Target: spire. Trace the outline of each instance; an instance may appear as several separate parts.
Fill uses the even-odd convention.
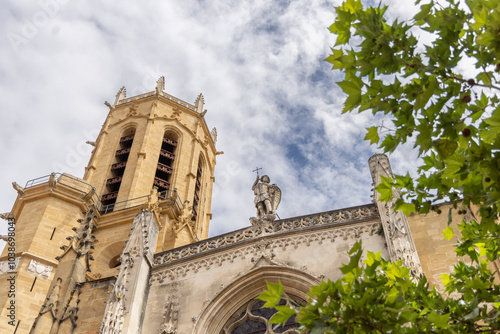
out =
[[[56,258],[60,263],[56,271],[50,292],[38,315],[33,324],[30,334],[40,334],[44,333],[59,334],[72,333],[76,326],[76,322],[78,310],[79,297],[81,290],[81,285],[85,280],[86,271],[90,271],[89,264],[89,260],[93,259],[90,254],[95,238],[92,232],[96,226],[93,221],[97,218],[95,211],[95,206],[91,205],[89,209],[83,212],[86,217],[77,220],[80,225],[73,228],[75,234],[67,238],[70,242],[69,246],[62,246],[64,253]]]
[[[153,262],[153,257],[158,235],[158,227],[155,221],[153,212],[145,210],[136,215],[133,222],[130,236],[120,257],[121,264],[118,276],[111,293],[106,303],[106,308],[99,332],[101,334],[107,334],[120,333],[124,334],[139,333],[141,315],[131,310],[140,310],[144,311],[148,296],[143,293],[147,288],[150,267]]]
[[[165,78],[166,77],[162,76],[157,80],[156,89],[156,93],[159,94],[159,93],[164,91],[165,85]]]
[[[423,274],[421,264],[419,259],[406,215],[400,210],[395,210],[395,206],[396,200],[402,196],[398,190],[393,189],[393,198],[386,202],[380,200],[380,194],[374,189],[374,202],[377,206],[382,224],[387,246],[391,260],[394,261],[402,260],[404,265],[410,269],[413,277],[420,278]],[[387,156],[383,154],[375,154],[369,160],[369,166],[375,189],[382,181],[382,176],[388,178],[395,179]]]
[[[204,98],[202,94],[200,93],[196,99],[195,104],[196,113],[197,112],[202,115],[204,103]]]
[[[116,95],[115,101],[114,102],[114,106],[118,105],[122,99],[123,100],[126,96],[126,89],[124,85],[118,92]]]

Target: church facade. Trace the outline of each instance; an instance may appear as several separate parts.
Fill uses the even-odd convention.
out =
[[[23,187],[13,182],[18,195],[11,212],[1,215],[12,228],[5,238],[8,243],[0,257],[0,280],[5,287],[0,295],[0,333],[114,333],[216,333],[275,333],[267,321],[273,313],[262,309],[255,299],[265,288],[267,282],[282,282],[286,293],[298,302],[306,301],[309,288],[325,279],[335,280],[341,276],[340,265],[348,260],[348,250],[357,240],[362,240],[364,249],[381,253],[383,257],[403,261],[416,277],[425,274],[431,283],[442,289],[439,276],[448,272],[457,260],[452,248],[457,239],[445,240],[440,232],[445,229],[447,217],[434,214],[407,216],[393,209],[394,202],[380,202],[375,191],[373,203],[276,221],[275,213],[282,190],[269,183],[269,177],[257,177],[254,187],[257,215],[250,220],[252,226],[208,239],[212,189],[217,156],[222,153],[216,150],[217,130],[209,129],[204,119],[203,96],[199,95],[193,105],[164,92],[164,79],[160,77],[154,91],[127,98],[125,88],[120,89],[113,104],[106,102],[109,113],[97,139],[83,178],[56,173],[30,181]],[[375,154],[369,161],[367,171],[371,173],[375,187],[381,181],[381,176],[392,177],[388,157]],[[294,319],[278,333],[296,333]]]

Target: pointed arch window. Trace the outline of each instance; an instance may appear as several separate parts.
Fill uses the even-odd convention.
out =
[[[107,206],[106,212],[113,211],[113,205],[115,204],[123,177],[133,142],[135,133],[135,129],[127,129],[122,135],[119,141],[119,146],[115,153],[115,162],[111,165],[109,177],[106,181],[106,193],[101,198],[102,203]]]
[[[201,186],[203,169],[202,171],[202,163],[201,158],[200,156],[198,163],[196,178],[195,184],[195,188],[193,200],[193,213],[192,220],[195,221],[197,220],[198,214],[200,207]]]
[[[270,318],[277,312],[276,309],[262,308],[265,302],[255,299],[253,299],[238,310],[233,315],[227,322],[220,334],[275,334],[279,333],[290,334],[299,334],[298,328],[300,325],[295,320],[295,314],[283,325],[275,328],[276,324],[269,323]],[[279,303],[279,305],[288,305],[292,306],[291,303],[303,304],[304,302],[300,298],[289,295],[287,296],[293,301],[282,299]]]
[[[161,148],[154,180],[153,186],[157,187],[160,193],[170,190],[171,184],[170,184],[174,169],[175,153],[178,141],[176,136],[172,133],[166,132],[164,135]]]

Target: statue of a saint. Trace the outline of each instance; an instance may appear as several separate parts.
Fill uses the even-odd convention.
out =
[[[281,191],[279,187],[274,184],[271,185],[269,176],[265,175],[259,178],[258,174],[257,177],[252,187],[253,192],[254,190],[255,197],[254,201],[257,211],[257,220],[267,220],[274,221],[276,214],[276,210],[280,202],[281,198]]]

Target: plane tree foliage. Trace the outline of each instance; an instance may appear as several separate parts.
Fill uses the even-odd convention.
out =
[[[337,83],[346,95],[343,112],[371,112],[379,125],[368,128],[365,139],[385,153],[392,152],[405,143],[413,143],[419,155],[418,176],[404,175],[383,179],[377,190],[385,200],[391,200],[394,187],[404,195],[395,204],[407,214],[442,210],[438,203],[450,202],[449,223],[452,208],[469,217],[458,222],[459,232],[449,226],[443,233],[449,240],[456,231],[460,235],[455,251],[461,259],[450,274],[443,275],[444,295],[429,285],[425,277],[415,278],[400,262],[392,263],[369,251],[362,260],[362,246],[357,242],[350,252],[350,262],[340,267],[344,277],[334,282],[327,280],[309,291],[310,299],[306,305],[293,307],[276,305],[284,294],[281,284],[268,283],[268,288],[259,298],[266,301],[265,307],[275,307],[278,311],[272,319],[278,326],[295,313],[304,333],[491,333],[500,331],[500,288],[495,278],[499,276],[493,264],[500,256],[500,226],[498,222],[500,200],[500,0],[451,0],[416,2],[419,10],[411,20],[400,20],[391,17],[390,8],[384,5],[366,6],[359,0],[347,0],[335,8],[336,20],[329,29],[336,37],[336,43],[326,61],[332,64],[333,70],[342,72],[343,80]]]

